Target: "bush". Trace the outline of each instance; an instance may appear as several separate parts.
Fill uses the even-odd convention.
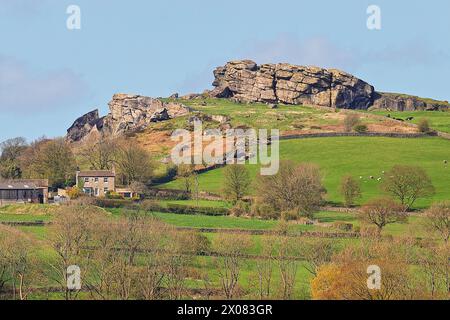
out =
[[[355,114],[350,114],[346,115],[343,121],[344,128],[345,132],[351,132],[359,123],[360,119],[359,115]]]
[[[80,188],[76,187],[72,187],[72,188],[67,189],[67,196],[71,199],[76,199],[84,195],[84,194]]]
[[[294,209],[295,210],[291,210],[283,211],[281,214],[281,219],[285,221],[293,221],[298,220],[299,216],[299,212],[298,211]]]
[[[246,202],[242,201],[238,201],[232,209],[230,209],[229,214],[233,216],[239,217],[241,216],[248,215],[250,212],[250,205]]]
[[[360,133],[366,133],[368,131],[368,127],[365,125],[358,125],[353,128],[355,132]]]
[[[428,119],[424,119],[426,118],[422,119],[421,119],[418,125],[418,128],[419,132],[424,133],[429,133],[431,131],[430,126]]]
[[[173,204],[168,204],[166,208],[165,207],[166,212],[177,214],[195,215],[196,214],[202,215],[217,216],[222,216],[229,215],[229,211],[227,208],[213,207],[198,207],[185,205]]]
[[[342,231],[349,232],[353,230],[353,224],[349,223],[341,222],[335,222],[332,224],[333,228],[334,228]]]
[[[109,199],[123,200],[124,198],[123,196],[115,192],[113,192],[109,191],[108,193],[107,191],[106,198]]]
[[[262,203],[263,204],[257,204],[257,203],[253,205],[252,210],[252,215],[260,218],[266,220],[275,220],[279,218],[279,216],[276,212],[270,205]]]
[[[133,204],[133,201],[129,200],[119,199],[107,199],[97,198],[96,200],[95,198],[95,203],[98,207],[107,208],[123,208],[129,206]]]
[[[155,201],[151,200],[143,200],[139,206],[141,210],[148,211],[167,213],[179,214],[188,215],[197,215],[220,216],[225,216],[230,214],[230,210],[226,208],[216,207],[199,207],[186,205],[174,204],[168,204],[164,206]]]
[[[297,121],[292,122],[292,127],[296,129],[304,129],[305,127],[305,126],[304,122],[300,121],[297,120]]]

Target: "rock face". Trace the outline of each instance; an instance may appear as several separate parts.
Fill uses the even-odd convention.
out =
[[[398,94],[388,93],[379,93],[377,92],[374,97],[374,103],[372,107],[374,109],[385,109],[395,111],[413,111],[418,110],[427,111],[431,111],[448,110],[450,107],[448,102],[432,100],[430,99],[422,99],[418,97]]]
[[[98,110],[94,110],[82,116],[76,120],[73,124],[67,131],[67,140],[72,141],[78,141],[82,139],[95,129],[98,129],[96,125],[101,123],[99,115]]]
[[[95,132],[101,135],[115,136],[119,136],[125,133],[147,128],[151,123],[169,120],[170,119],[186,115],[191,111],[188,107],[179,103],[167,103],[157,99],[138,95],[116,94],[109,103],[110,113],[104,117],[100,118],[97,110],[90,112],[76,120],[74,124],[68,129],[66,138],[70,142],[76,142],[84,139]]]
[[[242,102],[254,102],[296,104],[305,104],[352,109],[367,109],[373,104],[374,89],[371,85],[347,73],[334,69],[329,70],[316,67],[307,67],[288,64],[264,64],[260,66],[250,60],[228,62],[225,66],[217,68],[214,72],[215,78],[213,84],[216,88],[209,92],[210,96],[220,98],[233,98]]]

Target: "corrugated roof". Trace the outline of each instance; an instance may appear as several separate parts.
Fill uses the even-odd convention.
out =
[[[89,171],[80,171],[78,174],[79,177],[115,177],[115,173],[111,172],[113,171],[103,170],[91,170]]]
[[[42,179],[29,179],[25,180],[21,179],[16,179],[18,180],[4,180],[0,181],[0,189],[5,190],[24,190],[33,189],[44,188],[48,188],[48,180]]]

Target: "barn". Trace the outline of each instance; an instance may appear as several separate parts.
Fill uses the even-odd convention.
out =
[[[19,203],[48,203],[48,180],[42,179],[35,179],[33,180],[14,180],[0,181],[0,205]]]

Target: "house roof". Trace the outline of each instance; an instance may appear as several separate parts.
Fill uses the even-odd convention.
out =
[[[0,183],[0,189],[5,190],[24,190],[39,189],[48,188],[48,180],[44,179],[30,179],[26,180],[22,179],[18,179],[16,180],[1,180]]]
[[[79,177],[114,177],[116,176],[114,172],[107,170],[92,170],[88,171],[80,171],[78,174]]]

